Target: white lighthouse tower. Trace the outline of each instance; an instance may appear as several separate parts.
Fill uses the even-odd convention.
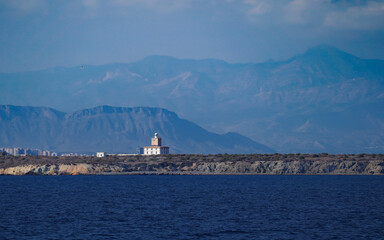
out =
[[[161,139],[158,135],[158,133],[156,133],[155,132],[154,137],[151,138],[151,146],[144,147],[144,155],[156,155],[165,154],[169,154],[169,147],[163,146],[162,145]]]

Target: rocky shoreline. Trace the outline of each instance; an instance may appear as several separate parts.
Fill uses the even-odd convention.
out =
[[[331,155],[325,154],[321,155],[299,154],[253,154],[251,155],[177,155],[155,156],[112,157],[106,158],[84,157],[41,157],[23,156],[25,157],[4,156],[0,158],[0,175],[90,175],[101,174],[105,175],[136,174],[148,174],[159,175],[163,174],[182,175],[273,175],[384,175],[384,155],[365,154],[355,155]]]

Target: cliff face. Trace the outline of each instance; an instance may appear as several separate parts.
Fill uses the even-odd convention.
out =
[[[160,162],[156,163],[152,162],[127,163],[107,164],[103,163],[99,164],[77,163],[73,164],[57,164],[27,165],[4,168],[0,168],[0,175],[67,175],[90,174],[187,174],[257,174],[286,175],[361,175],[384,175],[384,160],[341,161],[333,160],[326,161],[322,160],[315,161],[311,160],[281,161],[256,161],[252,162],[238,161],[208,162]]]
[[[19,166],[2,169],[0,169],[0,175],[78,175],[99,174],[111,172],[117,173],[125,171],[121,167],[110,165],[98,165],[84,164],[80,163],[78,164],[73,164],[69,165],[65,164],[56,165],[33,165]]]

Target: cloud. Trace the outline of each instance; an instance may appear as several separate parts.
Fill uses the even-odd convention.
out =
[[[245,4],[250,6],[250,8],[248,12],[248,14],[253,15],[261,15],[270,11],[271,9],[271,5],[269,1],[257,0],[245,0],[244,2]]]
[[[31,14],[38,14],[43,11],[46,12],[53,9],[53,12],[62,13],[73,16],[75,14],[86,17],[96,17],[104,15],[125,15],[130,11],[142,10],[147,11],[152,11],[158,13],[169,13],[186,9],[191,5],[192,0],[67,0],[63,1],[41,0],[0,0],[0,10],[2,10],[9,15],[19,16]]]
[[[223,6],[230,6],[233,10],[244,9],[237,14],[245,13],[248,20],[262,27],[281,26],[297,26],[320,27],[339,29],[384,29],[384,1],[380,0],[282,0],[198,0],[70,0],[62,1],[40,0],[0,0],[0,8],[13,11],[23,15],[34,13],[46,12],[50,9],[56,9],[56,12],[76,13],[80,16],[85,16],[98,17],[104,15],[123,15],[136,10],[167,14],[173,12],[177,12],[187,10],[196,7],[207,12],[211,12],[213,18]]]
[[[243,3],[247,8],[247,15],[249,19],[260,26],[267,26],[267,27],[275,25],[285,26],[288,25],[309,25],[319,18],[318,15],[323,13],[324,3],[322,3],[326,1],[314,0],[278,0],[274,1],[262,0],[244,0]]]
[[[352,6],[343,11],[333,12],[327,15],[325,19],[325,25],[336,28],[341,28],[360,29],[360,30],[367,29],[384,29],[384,2],[373,2],[373,1],[361,6]]]
[[[18,14],[29,14],[34,12],[37,11],[47,10],[48,6],[48,4],[47,0],[0,0],[0,8],[4,7],[7,9],[12,10],[18,12]]]
[[[304,25],[309,23],[313,23],[317,19],[319,19],[319,15],[322,15],[324,12],[324,1],[316,0],[294,0],[289,2],[284,6],[282,15],[286,21],[291,24],[297,24]]]
[[[131,8],[141,8],[158,12],[170,12],[180,10],[185,8],[189,6],[191,0],[110,0],[106,1],[96,0],[82,0],[83,6],[87,8],[95,9],[98,8],[104,11],[106,7],[110,10],[119,10]]]
[[[345,29],[384,29],[384,2],[371,0],[365,1],[354,1],[314,0],[278,0],[274,1],[262,0],[243,0],[243,5],[247,6],[247,15],[251,21],[262,26],[280,25],[281,26],[298,26],[319,27]]]

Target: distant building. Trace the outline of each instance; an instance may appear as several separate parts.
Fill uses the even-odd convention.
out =
[[[43,155],[41,150],[39,149],[27,149],[25,152],[26,155],[33,156]]]
[[[98,157],[106,157],[107,155],[107,153],[105,152],[97,152],[96,155]]]
[[[18,155],[24,155],[25,153],[24,149],[19,147],[15,147],[13,150],[13,155],[17,156]]]
[[[156,133],[155,132],[154,137],[151,138],[151,146],[144,147],[144,155],[156,155],[165,154],[169,154],[169,147],[163,146],[162,145],[161,138],[157,136],[159,135]]]
[[[50,151],[46,150],[44,150],[43,152],[42,150],[42,155],[45,156],[52,156]]]
[[[16,147],[8,148],[0,147],[0,154],[1,156],[2,152],[6,152],[8,154],[6,155],[21,156],[55,156],[53,157],[62,156],[90,156],[86,154],[74,153],[63,153],[59,154],[55,152],[52,152],[48,150],[34,149],[28,148]]]

